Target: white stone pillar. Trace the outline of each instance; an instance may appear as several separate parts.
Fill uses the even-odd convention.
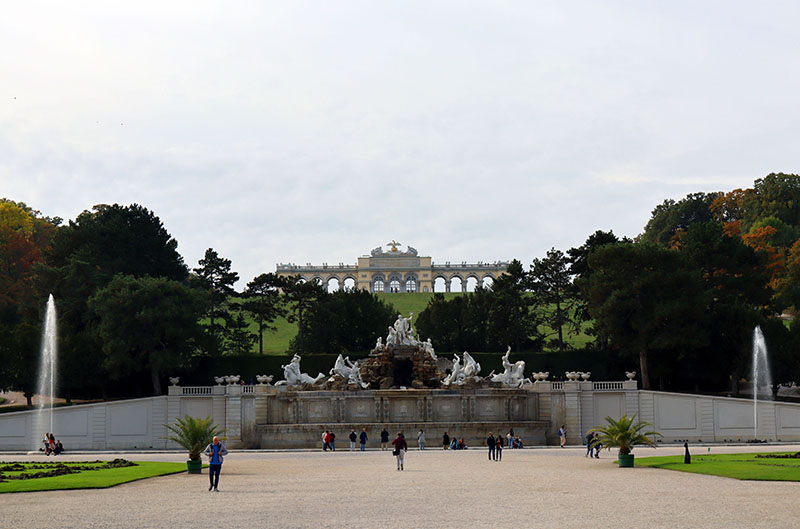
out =
[[[219,426],[220,429],[225,428],[226,422],[226,399],[225,394],[226,386],[220,385],[216,385],[212,387],[212,412],[211,417],[215,424]]]
[[[241,445],[241,436],[242,410],[241,412],[242,387],[237,384],[225,386],[226,393],[225,396],[225,436],[229,447],[235,448]]]
[[[569,444],[583,444],[584,432],[582,430],[582,422],[580,402],[580,383],[572,381],[565,381],[562,386],[564,391],[564,404],[565,416],[564,420],[567,431],[567,436]]]

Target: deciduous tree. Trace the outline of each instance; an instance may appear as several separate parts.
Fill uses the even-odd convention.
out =
[[[175,281],[164,278],[136,277],[119,275],[89,298],[88,307],[94,317],[91,329],[101,344],[104,355],[104,364],[113,380],[145,369],[149,371],[154,395],[161,395],[161,377],[188,362],[202,333],[199,322],[205,308],[198,298],[197,292]]]

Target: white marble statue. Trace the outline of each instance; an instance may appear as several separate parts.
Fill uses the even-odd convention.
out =
[[[480,380],[479,374],[481,367],[466,350],[459,359],[458,354],[454,354],[454,359],[451,372],[442,380],[442,384],[447,386],[454,385],[462,385],[470,378],[476,381]]]
[[[398,343],[396,330],[392,327],[388,327],[388,334],[386,340],[386,344],[387,346],[392,345],[397,345]]]
[[[454,356],[454,360],[452,366],[451,372],[442,380],[442,385],[448,386],[453,384],[457,384],[459,385],[463,384],[464,379],[462,366],[461,361],[457,353]]]
[[[348,379],[348,383],[357,385],[363,389],[366,389],[369,385],[362,380],[360,372],[360,366],[358,361],[351,364],[351,370]]]
[[[362,381],[360,373],[360,367],[358,362],[352,363],[348,357],[343,358],[341,354],[339,354],[335,362],[334,367],[328,372],[332,375],[338,375],[348,380],[348,383],[353,383],[365,389],[368,385]]]
[[[479,363],[475,361],[467,351],[464,351],[462,357],[462,361],[464,365],[463,370],[464,378],[473,378],[477,379],[481,369],[481,367]]]
[[[301,358],[299,355],[295,354],[289,364],[283,365],[285,380],[280,381],[275,384],[276,386],[289,385],[297,385],[305,383],[313,384],[325,378],[324,374],[320,373],[314,378],[305,373],[302,373],[300,369],[300,362]]]
[[[387,338],[387,345],[417,345],[418,343],[413,335],[414,333],[412,325],[413,313],[410,313],[409,318],[404,318],[400,313],[392,328],[391,326]]]
[[[436,354],[430,338],[429,337],[426,341],[421,344],[422,348],[425,353],[429,354],[434,361],[439,360]]]
[[[374,351],[383,351],[384,349],[383,340],[382,342],[382,337],[379,336],[377,339]]]
[[[525,361],[519,361],[513,364],[509,360],[509,356],[512,348],[509,346],[506,353],[502,356],[502,363],[504,368],[504,372],[493,376],[489,379],[493,382],[498,382],[502,383],[506,386],[515,387],[520,387],[526,382],[530,383],[530,380],[524,377]]]

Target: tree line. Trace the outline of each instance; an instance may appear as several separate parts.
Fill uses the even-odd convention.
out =
[[[619,238],[611,231],[595,231],[581,246],[562,251],[554,248],[525,266],[515,259],[493,285],[450,299],[436,293],[417,321],[418,331],[441,351],[540,351],[547,348],[569,354],[568,336],[581,331],[593,337],[589,349],[638,369],[644,387],[734,392],[749,368],[750,337],[756,324],[765,330],[777,381],[800,379],[798,324],[784,325],[779,315],[792,314],[800,301],[800,176],[778,173],[756,180],[752,188],[716,193],[693,193],[681,200],[667,200],[656,207],[642,233],[634,239]],[[58,384],[64,397],[160,395],[163,378],[175,368],[191,369],[201,357],[250,354],[281,316],[299,325],[289,351],[323,353],[366,353],[397,316],[394,308],[366,291],[345,290],[327,293],[320,284],[265,273],[253,278],[240,293],[233,288],[239,279],[230,262],[210,247],[192,270],[177,251],[177,243],[153,212],[139,205],[99,205],[67,222],[46,216],[24,204],[3,198],[0,202],[0,388],[23,390],[29,397],[34,391],[42,317],[48,292],[56,297],[59,311],[61,370]]]
[[[507,344],[516,350],[567,349],[564,335],[582,330],[594,339],[590,347],[604,355],[612,355],[638,371],[644,388],[738,392],[739,381],[749,376],[752,332],[759,324],[767,335],[776,382],[800,379],[800,324],[784,325],[781,316],[793,316],[800,303],[800,176],[778,173],[755,181],[753,188],[714,193],[692,193],[680,201],[666,200],[655,208],[642,234],[634,239],[619,238],[611,231],[596,231],[582,245],[563,252],[553,248],[542,259],[534,259],[527,270],[519,261],[512,261],[507,274],[491,287],[449,301],[437,295],[419,317],[418,328],[446,350],[497,351]]]
[[[177,244],[154,213],[139,205],[99,205],[63,225],[61,219],[46,217],[26,205],[5,199],[0,204],[0,388],[22,390],[30,402],[35,389],[39,357],[39,344],[45,300],[50,292],[57,299],[59,334],[59,393],[67,399],[162,394],[162,380],[177,368],[189,369],[203,356],[250,354],[256,342],[263,353],[263,333],[273,330],[278,316],[299,324],[299,334],[292,342],[291,351],[340,352],[369,349],[369,343],[392,322],[394,310],[367,292],[344,291],[331,294],[315,283],[265,272],[252,279],[240,293],[233,289],[239,278],[230,261],[210,247],[191,271],[177,250]],[[250,331],[250,320],[257,324],[257,332]]]

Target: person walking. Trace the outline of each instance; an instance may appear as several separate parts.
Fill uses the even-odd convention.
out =
[[[323,451],[327,451],[329,448],[329,431],[325,430],[322,434]]]
[[[349,435],[350,445],[350,451],[355,451],[356,443],[358,437],[357,436],[354,429],[351,429],[351,431]]]
[[[420,451],[425,449],[425,437],[424,430],[420,428],[418,435],[418,441]]]
[[[444,432],[442,440],[443,449],[447,451],[450,445],[450,438],[447,432]]]
[[[592,453],[595,436],[595,435],[596,434],[591,431],[587,433],[586,440],[587,451],[585,457],[592,457]]]
[[[385,451],[389,442],[389,433],[386,428],[385,426],[381,433],[380,432],[381,442],[381,451]]]
[[[218,436],[214,436],[212,441],[206,448],[204,452],[207,457],[209,457],[209,475],[210,485],[208,490],[211,491],[219,492],[218,486],[223,458],[228,452],[225,446],[219,440]]]
[[[564,448],[566,443],[566,430],[564,424],[563,426],[562,424],[558,430],[557,434],[559,438],[561,448]]]
[[[330,431],[329,434],[329,444],[328,442],[331,451],[335,451],[335,435],[333,431]]]
[[[396,438],[392,442],[394,449],[393,453],[396,457],[397,463],[397,470],[400,471],[404,470],[404,456],[408,449],[406,441],[402,432],[398,432]]]
[[[596,432],[594,434],[593,446],[595,450],[594,457],[599,459],[599,453],[603,445],[600,441],[599,434],[600,433]]]
[[[504,444],[501,436],[498,436],[496,440],[495,462],[496,461],[502,461],[503,444]]]
[[[512,446],[513,441],[515,437],[514,431],[512,426],[512,428],[510,428],[506,436],[507,437],[508,447],[511,448]]]
[[[360,451],[365,451],[365,446],[368,440],[368,436],[366,430],[366,428],[362,428],[362,430],[360,434]]]
[[[488,436],[486,441],[488,448],[488,457],[490,461],[495,460],[495,453],[497,442],[492,432],[489,432],[489,436]],[[497,436],[500,437],[500,434]]]

